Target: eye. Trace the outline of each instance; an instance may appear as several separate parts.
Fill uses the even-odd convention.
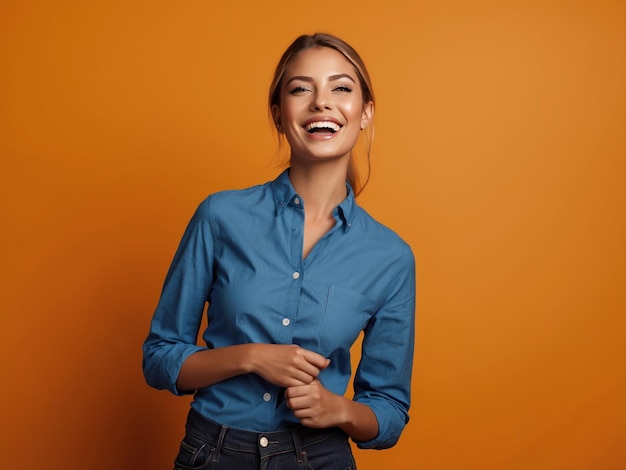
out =
[[[289,92],[291,95],[295,95],[304,93],[310,91],[309,89],[304,86],[300,85],[297,86],[289,90]]]
[[[338,85],[332,90],[334,91],[346,93],[348,93],[352,92],[352,88],[346,85]]]

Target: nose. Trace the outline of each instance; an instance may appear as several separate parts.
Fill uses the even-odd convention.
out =
[[[319,91],[312,95],[311,106],[311,110],[315,111],[330,110],[331,108],[331,101],[326,92]]]

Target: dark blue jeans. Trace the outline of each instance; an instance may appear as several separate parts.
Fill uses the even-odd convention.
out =
[[[218,469],[223,470],[355,470],[356,468],[347,435],[338,428],[316,429],[301,427],[291,430],[263,433],[250,432],[223,426],[205,418],[192,409],[189,414],[186,425],[186,433],[175,461],[174,470]]]

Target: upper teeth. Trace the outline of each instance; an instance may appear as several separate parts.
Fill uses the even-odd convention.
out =
[[[318,122],[313,122],[306,125],[305,128],[306,131],[310,131],[314,129],[325,128],[333,130],[335,132],[339,131],[341,126],[334,122],[328,121],[322,121]]]

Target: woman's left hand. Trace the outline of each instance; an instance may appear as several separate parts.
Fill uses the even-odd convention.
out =
[[[342,405],[346,399],[344,397],[337,395],[326,389],[318,379],[314,379],[311,383],[304,385],[288,387],[285,392],[286,406],[292,410],[295,417],[299,419],[302,425],[314,428],[325,428],[340,425],[344,408]]]

